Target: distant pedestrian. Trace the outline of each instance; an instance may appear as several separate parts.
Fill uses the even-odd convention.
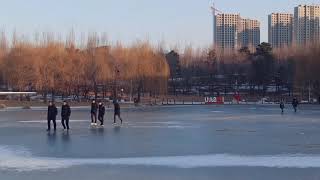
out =
[[[100,125],[103,126],[104,126],[104,121],[105,111],[105,107],[103,103],[101,101],[99,104],[98,110],[99,108],[98,115],[98,120],[100,121]]]
[[[61,122],[64,129],[65,131],[65,129],[69,130],[70,129],[69,126],[69,122],[71,114],[71,109],[69,105],[66,101],[64,101],[61,109]]]
[[[95,100],[93,100],[91,104],[91,125],[97,125],[97,116],[98,106]]]
[[[123,121],[120,114],[120,105],[117,101],[116,99],[114,102],[114,125],[116,122],[116,117],[117,115],[120,120],[122,125]]]
[[[282,112],[282,115],[284,113],[285,103],[284,105],[284,100],[281,100],[280,103],[280,108]]]
[[[297,108],[299,104],[298,100],[296,99],[298,98],[294,98],[292,102],[292,105],[294,109],[294,112],[297,112]]]
[[[55,105],[53,104],[55,103],[49,102],[47,114],[47,123],[48,127],[47,131],[50,131],[51,129],[51,120],[53,123],[54,127],[54,131],[56,131],[56,117],[58,113],[58,111]]]

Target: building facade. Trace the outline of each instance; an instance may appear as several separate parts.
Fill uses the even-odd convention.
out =
[[[270,44],[271,44],[273,48],[280,48],[289,47],[292,45],[293,39],[293,14],[279,13],[273,13],[268,16],[268,40]]]
[[[239,47],[247,47],[252,51],[254,51],[256,47],[260,44],[260,22],[256,20],[246,19],[241,19],[241,27],[238,33],[240,38],[238,40]]]
[[[224,50],[232,50],[237,48],[237,37],[238,27],[240,16],[239,14],[219,14],[215,16],[215,44],[216,48]]]
[[[214,35],[214,40],[215,48],[219,49],[225,52],[230,51],[235,51],[243,47],[248,47],[253,50],[260,42],[260,22],[256,20],[246,19],[242,19],[239,14],[218,14],[215,16]]]
[[[294,12],[294,43],[299,46],[301,46],[316,43],[320,43],[320,6],[318,5],[300,5],[297,7],[295,7]]]

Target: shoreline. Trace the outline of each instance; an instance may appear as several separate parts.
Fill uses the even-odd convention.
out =
[[[221,106],[274,106],[279,106],[279,104],[277,103],[264,103],[264,104],[256,102],[241,103],[237,104],[235,103],[227,102],[223,104],[205,104],[204,102],[200,103],[189,103],[179,104],[180,103],[173,104],[141,104],[137,105],[137,106],[132,103],[121,103],[121,108],[124,109],[144,108],[157,107],[173,107],[194,106],[213,106],[217,107]],[[0,110],[43,110],[47,108],[47,105],[42,103],[43,104],[33,104],[25,105],[27,104],[19,105],[18,104],[12,105],[12,104],[8,106],[0,106]],[[90,105],[86,105],[70,103],[72,109],[90,109]],[[310,104],[304,103],[306,104],[300,104],[300,108],[302,106],[320,106],[319,104]],[[107,110],[113,109],[113,105],[108,105],[106,105],[106,109],[109,109]],[[291,103],[287,103],[285,107],[291,107]],[[57,108],[59,109],[61,105],[57,103]],[[4,105],[1,102],[0,105]]]

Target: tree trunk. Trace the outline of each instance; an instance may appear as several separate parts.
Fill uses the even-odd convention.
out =
[[[137,102],[140,103],[141,101],[142,85],[143,86],[142,80],[139,81],[138,90],[138,97]]]
[[[44,91],[44,102],[47,103],[47,95],[48,93],[46,88]]]
[[[95,99],[97,99],[98,98],[97,85],[96,81],[94,81],[94,86],[93,84],[94,88],[93,86],[94,92]]]
[[[55,98],[55,93],[54,89],[52,89],[51,94],[51,102],[54,102]]]

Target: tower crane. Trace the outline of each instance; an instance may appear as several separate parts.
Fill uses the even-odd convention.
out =
[[[213,3],[211,7],[210,7],[212,11],[212,14],[215,15],[216,15],[216,12],[223,13],[223,12],[216,8],[215,7],[215,3]]]
[[[215,36],[216,32],[215,34],[216,28],[216,24],[215,20],[216,21],[215,17],[217,13],[224,13],[215,7],[215,3],[213,3],[211,7],[210,7],[212,12],[213,18],[213,32],[212,30],[213,34],[213,47],[215,50],[216,44],[216,38]]]

